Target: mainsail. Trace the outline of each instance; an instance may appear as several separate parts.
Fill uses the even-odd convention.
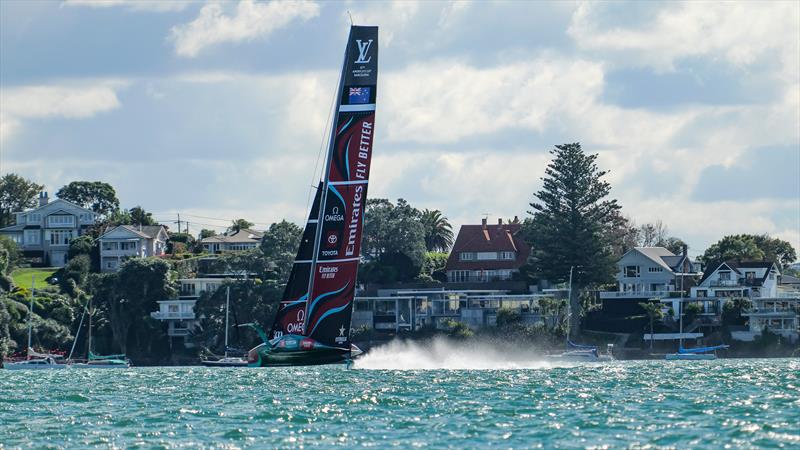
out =
[[[378,60],[378,27],[353,26],[348,40],[325,169],[323,194],[312,262],[303,334],[324,345],[350,350],[349,336],[352,309],[360,251],[364,210],[366,201],[374,132]]]
[[[313,252],[323,186],[320,181],[308,218],[294,263],[275,318],[269,336],[270,340],[289,334],[302,334],[303,326],[305,321],[306,303],[310,277]]]

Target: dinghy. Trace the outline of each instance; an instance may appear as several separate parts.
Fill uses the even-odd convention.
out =
[[[350,343],[350,326],[360,252],[364,209],[366,202],[374,133],[378,61],[378,27],[351,26],[339,83],[324,171],[313,202],[294,264],[269,336],[260,331],[264,342],[247,353],[250,366],[283,366],[349,363],[358,350]]]

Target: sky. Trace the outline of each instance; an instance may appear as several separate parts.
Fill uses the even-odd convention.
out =
[[[385,1],[166,2],[114,0],[0,1],[0,173],[16,172],[55,191],[72,180],[106,181],[115,187],[123,207],[140,205],[174,229],[178,212],[194,233],[205,227],[222,231],[233,218],[246,217],[260,229],[284,218],[301,224],[314,182],[350,22],[380,26],[380,72],[370,197],[404,198],[417,208],[440,209],[455,226],[527,215],[555,144],[580,142],[585,151],[596,154],[624,214],[639,224],[661,220],[672,234],[687,241],[694,256],[726,234],[765,233],[787,240],[800,252],[800,2],[602,2],[483,2]]]

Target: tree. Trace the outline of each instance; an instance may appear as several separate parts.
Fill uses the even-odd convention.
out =
[[[4,298],[0,298],[0,358],[10,353],[10,351],[15,345],[10,336],[9,324],[11,323],[11,316],[7,310],[6,303]]]
[[[596,163],[597,154],[586,155],[579,143],[556,145],[551,152],[553,159],[545,170],[542,189],[535,194],[536,200],[531,205],[533,218],[527,231],[527,237],[533,249],[531,263],[535,273],[552,282],[564,282],[568,280],[571,267],[576,267],[573,276],[573,287],[570,302],[573,314],[569,333],[577,338],[580,313],[579,291],[593,283],[603,283],[611,280],[616,267],[607,231],[617,218],[620,207],[614,199],[607,199],[611,189],[610,184],[602,179],[608,173],[599,169]]]
[[[746,298],[739,297],[730,299],[724,303],[721,319],[723,326],[728,327],[734,325],[745,325],[747,321],[746,317],[742,316],[742,312],[749,310],[752,306],[752,302]]]
[[[263,253],[266,260],[271,266],[276,278],[281,285],[285,284],[288,280],[292,268],[293,262],[298,250],[303,231],[299,226],[283,219],[281,222],[271,224],[269,228],[264,234],[260,244],[260,248]]]
[[[251,229],[254,225],[254,223],[250,222],[245,219],[239,219],[233,220],[231,225],[226,232],[229,234],[234,234],[244,229]]]
[[[367,203],[364,219],[364,230],[361,254],[370,261],[363,267],[364,281],[390,282],[399,281],[410,281],[419,275],[425,256],[425,230],[420,219],[421,213],[402,199],[398,199],[396,205],[386,199],[369,199]],[[369,276],[374,274],[377,278]]]
[[[8,226],[14,223],[13,213],[37,206],[37,195],[44,187],[13,173],[9,173],[0,178],[0,228]]]
[[[445,269],[448,258],[448,254],[439,252],[427,252],[418,278],[423,281],[435,281],[446,282],[447,280]]]
[[[153,218],[151,213],[147,212],[140,206],[135,206],[128,211],[130,215],[132,225],[152,226],[158,224]]]
[[[660,219],[653,223],[645,223],[639,227],[639,231],[640,245],[644,247],[649,247],[660,246],[660,244],[666,241],[668,232],[666,227]]]
[[[663,318],[663,313],[662,306],[659,301],[659,299],[655,298],[648,302],[640,302],[639,305],[645,312],[649,318],[650,328],[650,348],[652,352],[653,346],[654,320],[659,320]]]
[[[789,242],[777,238],[773,238],[766,234],[758,235],[741,234],[725,236],[706,250],[700,259],[707,267],[714,264],[729,260],[743,261],[750,260],[764,260],[773,261],[780,265],[785,266],[795,261],[797,257],[796,252]]]
[[[114,211],[119,210],[119,202],[114,189],[110,184],[98,181],[93,182],[85,181],[73,181],[59,190],[56,194],[58,198],[69,201],[85,208],[89,208],[96,213],[105,216]]]
[[[217,235],[217,232],[213,230],[205,229],[200,230],[199,239],[200,240]]]
[[[441,211],[437,210],[431,210],[425,209],[421,214],[421,220],[424,227],[426,248],[429,252],[434,251],[447,252],[453,244],[454,238],[452,228],[446,217],[442,215]]]
[[[605,239],[611,244],[611,251],[614,259],[618,260],[629,250],[639,245],[639,229],[632,220],[622,215],[619,211],[615,211],[609,218],[606,229],[604,231]],[[530,227],[530,219],[527,219],[524,227]]]

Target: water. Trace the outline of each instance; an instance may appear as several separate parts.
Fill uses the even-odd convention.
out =
[[[223,447],[228,448],[373,447],[473,448],[478,447],[527,448],[639,447],[718,448],[723,446],[800,448],[800,359],[762,359],[689,362],[646,361],[558,367],[539,360],[525,360],[522,355],[495,354],[437,344],[427,348],[399,344],[368,356],[354,370],[332,367],[273,369],[137,368],[126,370],[0,371],[0,447]],[[462,370],[470,365],[503,369]]]

